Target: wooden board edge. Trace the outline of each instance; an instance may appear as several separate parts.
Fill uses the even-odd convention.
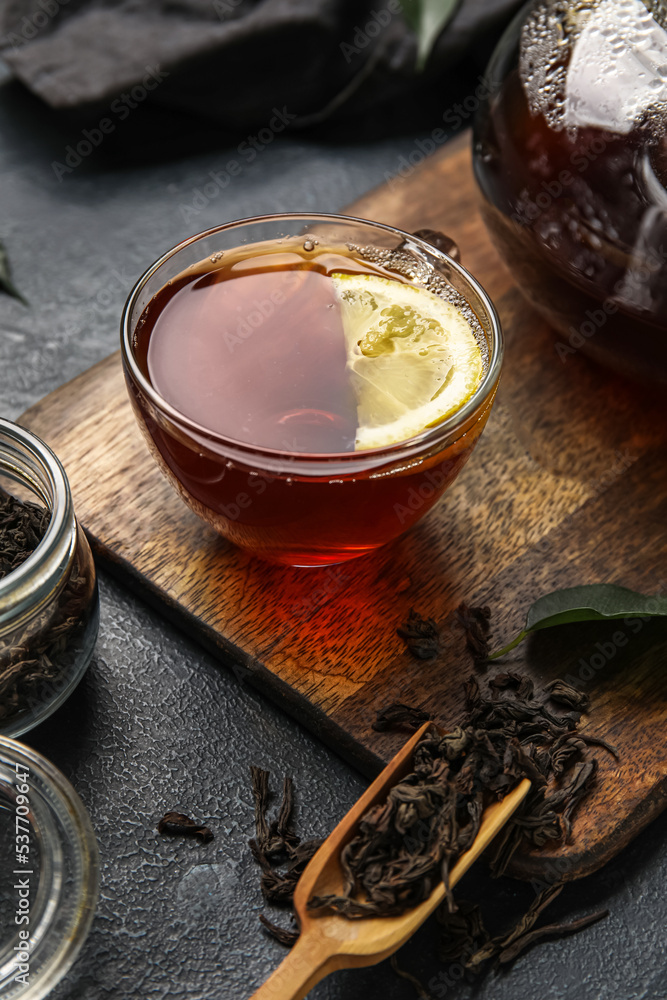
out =
[[[221,640],[214,630],[183,609],[177,602],[151,585],[127,562],[108,552],[87,532],[98,565],[166,620],[180,629],[234,675],[241,684],[247,684],[285,713],[371,781],[386,765],[386,761],[356,741],[321,710],[310,703],[262,664],[258,657],[248,655],[232,642]],[[641,801],[616,829],[614,837],[605,842],[603,851],[566,855],[565,864],[559,864],[559,854],[519,854],[510,864],[506,874],[522,881],[539,883],[577,881],[594,873],[614,859],[656,818],[667,808],[667,777],[655,785],[652,798]],[[576,815],[573,824],[576,841]]]
[[[385,760],[357,742],[322,710],[316,707],[261,663],[257,656],[250,656],[233,643],[220,638],[214,630],[183,608],[171,597],[146,581],[130,563],[110,552],[84,527],[98,565],[170,623],[175,625],[234,674],[239,681],[250,685],[263,696],[267,696],[274,704],[359,771],[365,777],[372,780],[387,765]]]

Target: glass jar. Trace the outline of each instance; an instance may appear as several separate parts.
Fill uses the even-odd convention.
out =
[[[0,418],[0,488],[22,502],[38,502],[50,511],[50,520],[44,536],[29,556],[0,580],[0,735],[16,736],[28,731],[57,709],[78,684],[90,661],[98,632],[99,610],[96,575],[92,555],[86,538],[76,521],[69,484],[62,465],[50,449],[30,431]]]
[[[564,363],[579,350],[625,375],[667,383],[667,1],[658,0],[538,0],[520,13],[500,41],[486,74],[489,97],[480,108],[474,128],[474,170],[484,197],[482,209],[489,232],[522,292],[559,333],[555,351]]]
[[[71,785],[53,765],[34,751],[13,740],[0,737],[0,1000],[39,1000],[50,992],[70,968],[79,952],[91,925],[98,896],[99,868],[97,845],[87,812]]]

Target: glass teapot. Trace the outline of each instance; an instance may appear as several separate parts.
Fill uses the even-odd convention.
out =
[[[482,210],[489,233],[524,294],[557,331],[556,352],[563,362],[579,350],[627,375],[667,383],[667,0],[537,0],[518,15],[499,43],[488,70],[489,98],[478,111],[474,137],[474,168],[483,196]]]

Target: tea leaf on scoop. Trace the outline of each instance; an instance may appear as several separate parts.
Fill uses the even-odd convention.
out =
[[[539,598],[528,610],[525,627],[510,643],[490,656],[491,661],[514,649],[529,633],[558,625],[587,621],[598,621],[642,617],[667,617],[667,597],[646,595],[612,584],[593,584],[558,590]]]
[[[11,271],[8,255],[4,247],[0,242],[0,291],[1,291],[17,299],[27,306],[29,304],[12,282]]]
[[[392,788],[385,803],[372,807],[361,819],[357,836],[344,848],[340,860],[345,880],[342,896],[311,897],[308,909],[326,907],[351,919],[396,914],[426,897],[440,879],[447,887],[449,867],[455,856],[469,847],[478,829],[485,802],[499,799],[522,777],[530,777],[534,787],[493,846],[492,873],[501,875],[522,840],[538,847],[570,837],[573,813],[595,783],[598,765],[589,748],[600,746],[616,756],[616,750],[604,741],[579,733],[580,714],[588,708],[588,698],[561,680],[537,691],[531,679],[513,671],[486,678],[483,688],[474,676],[466,683],[467,711],[461,725],[446,733],[432,728],[413,752],[413,772]],[[535,923],[563,886],[547,886],[520,918],[500,936],[490,936],[478,905],[448,896],[435,913],[441,928],[440,958],[447,963],[457,962],[475,972],[483,970],[494,957],[500,964],[510,963],[524,949],[542,939],[575,932],[606,915],[606,910],[572,922],[554,923],[536,930]],[[269,822],[266,816],[269,793],[269,773],[253,767],[257,838],[249,843],[262,872],[262,890],[268,902],[290,905],[298,878],[321,841],[299,842],[292,825],[293,787],[286,779],[278,818]],[[426,712],[416,707],[396,703],[380,714],[382,729],[399,728]],[[265,930],[288,947],[296,940],[297,932],[260,917]],[[419,995],[428,999],[428,991],[415,977],[396,966],[394,970],[412,984]],[[548,704],[557,701],[573,711],[559,717]],[[283,849],[270,858],[266,850],[280,845]]]
[[[417,71],[423,71],[430,54],[441,32],[454,15],[459,5],[460,0],[403,0],[402,9],[406,21],[417,37],[418,47],[416,66]]]
[[[490,863],[493,875],[503,874],[519,846],[525,841],[538,848],[550,841],[566,842],[571,838],[574,813],[597,781],[598,760],[590,754],[590,746],[599,746],[615,755],[614,748],[599,740],[591,744],[579,731],[580,716],[589,703],[565,682],[537,692],[532,681],[519,673],[505,673],[488,678],[483,688],[473,675],[465,685],[466,713],[461,725],[446,734],[432,726],[413,751],[413,771],[390,789],[385,802],[374,806],[363,815],[355,837],[344,847],[339,860],[345,877],[343,893],[310,897],[308,909],[326,908],[351,919],[399,914],[426,899],[436,884],[444,882],[447,908],[457,909],[448,887],[448,875],[453,860],[471,844],[477,834],[485,805],[502,797],[524,777],[529,778],[533,786],[521,806],[496,838]],[[407,706],[393,706],[385,713],[386,727],[403,721]],[[573,710],[558,716],[551,707],[552,691]],[[479,962],[489,957],[486,949]],[[530,929],[528,923],[516,933]]]

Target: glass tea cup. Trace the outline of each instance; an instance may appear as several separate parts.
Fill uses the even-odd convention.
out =
[[[159,258],[138,281],[125,304],[121,325],[122,360],[127,386],[137,420],[156,462],[190,508],[226,538],[256,556],[285,565],[309,567],[339,563],[370,552],[401,535],[424,516],[460,472],[486,424],[498,384],[503,354],[503,339],[495,307],[476,279],[453,258],[424,240],[386,225],[345,216],[286,214],[248,219],[220,226],[186,240]],[[308,249],[316,245],[355,248],[372,260],[398,248],[411,267],[410,283],[418,287],[437,274],[451,301],[465,309],[475,326],[485,363],[483,378],[471,397],[454,414],[405,441],[367,450],[307,453],[301,450],[269,448],[220,433],[176,409],[154,388],[140,354],[138,334],[148,318],[155,321],[160,309],[158,293],[186,269],[208,258],[214,263],[229,251],[253,244],[280,244],[287,251],[297,238]],[[184,325],[182,337],[192,336],[197,321]]]

